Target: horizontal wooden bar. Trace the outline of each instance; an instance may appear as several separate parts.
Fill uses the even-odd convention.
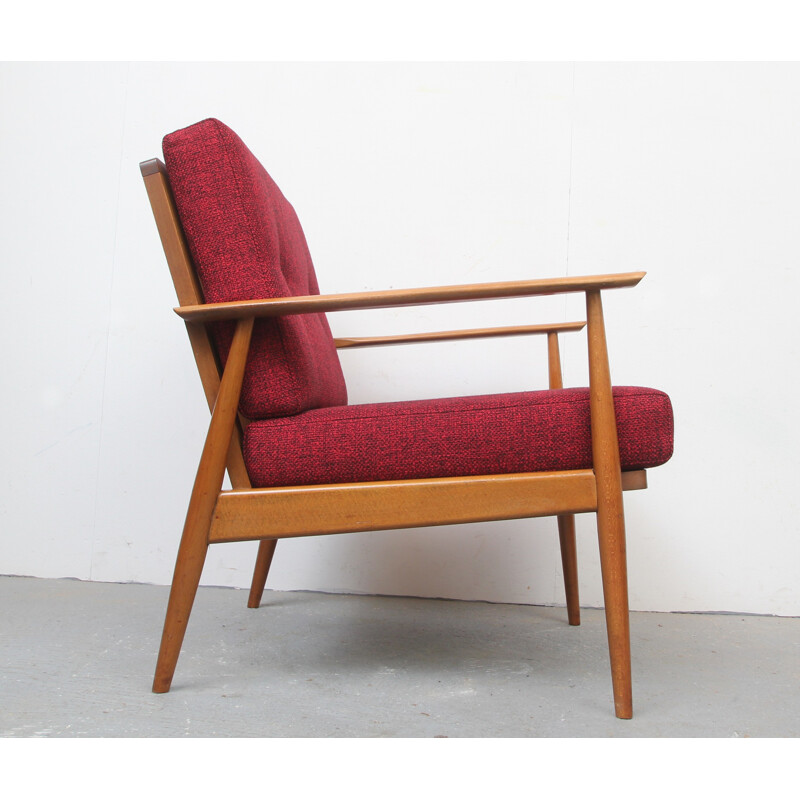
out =
[[[209,534],[209,543],[266,538],[276,538],[429,526],[591,511],[596,509],[595,479],[591,469],[567,472],[537,473],[361,483],[300,487],[284,487],[223,492],[219,495]]]
[[[360,292],[343,294],[301,296],[184,306],[174,309],[184,320],[208,322],[242,318],[247,316],[264,317],[336,311],[423,305],[446,302],[460,302],[591,291],[635,286],[646,275],[645,271],[609,275],[571,277],[398,290]]]
[[[209,543],[383,530],[553,515],[561,513],[581,513],[596,510],[595,479],[591,469],[571,472],[538,473],[435,479],[225,491],[220,493],[209,533]],[[622,488],[626,491],[647,488],[646,470],[622,473]]]
[[[622,487],[623,491],[636,490],[642,490],[647,488],[647,475],[646,470],[638,470],[634,471],[622,472]]]
[[[337,338],[333,341],[338,349],[361,347],[447,341],[468,339],[502,337],[568,332],[578,331],[585,327],[585,321],[544,325],[517,326],[448,331],[404,335]]]
[[[576,471],[380,482],[224,491],[219,495],[209,531],[209,543],[396,529],[596,511],[595,477],[592,470]],[[646,471],[622,473],[622,490],[646,489]]]

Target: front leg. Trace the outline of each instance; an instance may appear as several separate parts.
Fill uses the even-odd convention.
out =
[[[214,509],[223,482],[229,446],[234,427],[253,325],[253,317],[238,322],[214,407],[212,417],[194,484],[177,558],[153,685],[153,692],[162,693],[169,691],[201,575],[208,545],[208,534]]]

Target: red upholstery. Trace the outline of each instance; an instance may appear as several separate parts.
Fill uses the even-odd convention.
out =
[[[233,131],[211,118],[164,137],[164,157],[175,202],[207,303],[320,293],[302,228],[294,211],[265,170]],[[262,418],[294,414],[310,409],[347,403],[346,388],[328,323],[323,313],[256,321],[240,407],[245,417]],[[232,339],[233,324],[219,324],[213,331],[224,362]]]
[[[313,410],[289,418],[258,421],[247,426],[243,453],[254,486],[260,487],[577,469],[592,467],[588,389],[559,390],[350,406]],[[620,387],[613,389],[623,471],[659,466],[671,457],[673,446],[673,420],[670,400],[665,393],[648,388]]]
[[[588,389],[575,389],[349,406],[339,361],[325,315],[319,314],[257,320],[245,377],[240,410],[253,421],[245,432],[244,457],[254,486],[295,485],[577,469],[592,467]],[[319,293],[311,258],[296,213],[258,161],[234,132],[213,118],[168,135],[162,145],[175,202],[207,303]],[[672,413],[669,398],[657,390],[625,387],[614,389],[623,470],[654,467],[670,459],[673,443]],[[232,339],[233,324],[218,324],[213,331],[224,362]]]

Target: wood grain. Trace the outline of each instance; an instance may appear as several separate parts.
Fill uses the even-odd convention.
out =
[[[258,606],[278,538],[415,527],[557,515],[570,623],[579,622],[574,513],[596,512],[616,716],[629,719],[632,713],[626,555],[622,491],[647,488],[646,472],[621,473],[600,290],[634,286],[645,276],[644,272],[267,299],[205,304],[172,197],[164,165],[156,158],[140,165],[180,305],[175,311],[184,319],[212,417],[191,497],[177,559],[153,690],[162,693],[169,689],[209,543],[260,539],[260,543],[248,605]],[[558,334],[587,326],[593,469],[566,472],[530,473],[318,486],[252,489],[242,457],[241,444],[243,419],[238,416],[238,402],[254,320],[259,317],[538,296],[582,291],[586,296],[587,322],[475,329],[394,336],[352,337],[335,340],[338,348],[360,347],[532,334],[547,334],[550,388],[563,387]],[[239,320],[224,374],[205,323]],[[226,465],[234,490],[220,492]]]
[[[565,594],[569,624],[575,626],[580,625],[580,607],[577,556],[577,549],[574,514],[562,514],[557,516],[557,521]],[[549,389],[563,389],[563,378],[558,336],[558,332],[554,330],[547,333]]]
[[[590,469],[567,472],[515,474],[395,481],[223,491],[219,495],[209,533],[209,542],[240,541],[365,531],[553,515],[557,513],[596,511],[595,476]],[[646,474],[643,470],[624,474],[623,488],[633,490],[646,488]]]
[[[208,533],[211,519],[223,481],[227,455],[238,409],[239,398],[254,321],[248,319],[240,321],[237,325],[199,465],[189,505],[176,563],[153,685],[153,692],[162,693],[169,690],[204,563],[208,544]]]
[[[221,493],[214,515],[209,536],[210,542],[289,537],[416,527],[551,515],[559,511],[592,511],[596,510],[595,481],[591,469],[572,472],[519,474],[260,489]]]
[[[184,306],[174,309],[182,319],[208,322],[243,318],[247,316],[263,317],[348,310],[424,305],[449,302],[458,302],[546,295],[635,286],[645,276],[646,272],[632,272],[623,274],[572,277],[396,290],[362,292],[341,294],[301,296]]]
[[[566,332],[579,331],[585,327],[585,322],[561,323],[503,327],[446,331],[401,335],[383,336],[338,338],[334,340],[337,348],[349,348],[434,342],[483,338],[506,337],[525,335],[550,334],[554,332]]]
[[[277,541],[276,539],[264,539],[259,542],[259,546],[250,589],[247,606],[250,608],[258,608],[260,605],[270,568],[273,559]]]
[[[590,402],[593,460],[597,484],[597,513],[598,535],[615,707],[617,717],[627,719],[632,717],[632,689],[625,532],[619,450],[616,423],[601,297],[598,291],[586,293],[590,384]]]
[[[140,167],[162,245],[179,302],[183,305],[202,304],[203,297],[167,179],[164,165],[158,158],[141,163]],[[222,371],[218,355],[205,325],[200,322],[186,322],[186,329],[209,408],[213,409],[219,388]],[[249,488],[251,484],[243,459],[241,447],[243,425],[238,421],[230,445],[227,463],[228,472],[232,485],[237,488]]]

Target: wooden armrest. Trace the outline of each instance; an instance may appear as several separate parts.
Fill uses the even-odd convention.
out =
[[[176,313],[186,321],[207,322],[254,317],[265,317],[336,311],[423,305],[447,302],[456,302],[595,291],[635,286],[645,276],[645,271],[609,275],[588,276],[422,288],[404,290],[372,291],[342,294],[302,296],[183,306],[175,309]]]
[[[457,340],[465,339],[499,337],[579,331],[585,327],[586,322],[571,322],[546,325],[538,325],[447,331],[405,335],[337,338],[333,341],[338,349],[346,348]]]

